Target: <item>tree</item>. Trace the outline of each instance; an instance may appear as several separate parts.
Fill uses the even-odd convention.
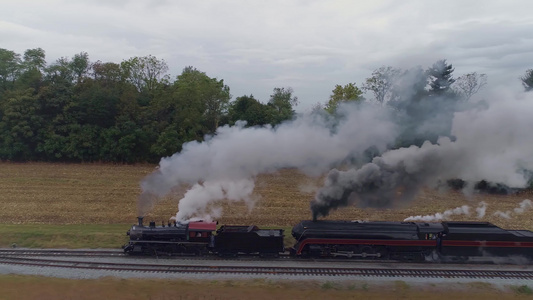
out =
[[[112,87],[105,87],[93,80],[87,80],[76,86],[76,94],[73,98],[68,108],[68,113],[75,119],[75,123],[83,125],[85,124],[89,124],[104,128],[108,128],[114,125],[116,116],[118,109],[118,105],[120,97],[120,90]]]
[[[222,116],[226,114],[231,96],[229,87],[224,84],[223,80],[218,80],[215,78],[204,78],[208,81],[205,84],[205,89],[203,90],[205,99],[205,118],[207,127],[210,132],[214,133],[218,127]]]
[[[272,122],[272,126],[278,124],[286,120],[292,119],[295,113],[292,106],[297,106],[299,102],[297,97],[293,95],[293,89],[290,87],[286,88],[282,87],[283,88],[274,88],[273,93],[270,97],[268,104],[274,111]]]
[[[525,75],[520,78],[524,87],[526,92],[532,91],[533,89],[533,69],[528,69],[525,74]]]
[[[0,108],[2,116],[0,123],[0,159],[5,159],[21,161],[35,159],[38,132],[42,127],[42,118],[36,112],[38,108],[38,102],[31,89],[23,91],[16,91],[9,93],[6,100]]]
[[[236,101],[231,103],[229,109],[229,120],[232,125],[239,120],[246,121],[248,127],[253,126],[260,126],[268,124],[271,122],[271,108],[267,105],[262,104],[251,95],[249,96],[245,96],[237,97]]]
[[[208,77],[205,73],[198,70],[188,65],[178,77],[174,85],[176,89],[173,95],[180,104],[176,109],[180,112],[178,120],[180,120],[187,129],[187,135],[191,137],[191,140],[203,138],[204,134],[209,133],[214,133],[217,127],[222,114],[226,112],[230,97],[229,91],[229,87],[223,84],[223,80]]]
[[[363,90],[372,92],[377,102],[383,105],[388,100],[390,100],[392,92],[392,88],[398,79],[401,73],[401,69],[394,68],[390,66],[383,66],[375,70],[374,70],[371,77],[366,79],[366,80],[362,87]]]
[[[449,91],[450,87],[455,81],[452,76],[454,69],[451,64],[448,64],[445,59],[435,62],[427,71],[429,78],[429,87],[430,85],[429,95],[442,95]]]
[[[92,67],[93,75],[95,80],[100,82],[105,85],[111,85],[115,83],[122,82],[124,78],[124,74],[123,73],[120,65],[112,62],[103,63],[100,61],[98,61],[94,63],[93,62]]]
[[[482,88],[487,84],[487,78],[486,74],[479,74],[476,72],[472,72],[474,73],[469,73],[464,75],[457,78],[453,85],[457,93],[459,93],[465,101],[467,101]]]
[[[69,59],[65,57],[60,57],[62,58],[57,59],[55,63],[48,67],[45,71],[45,79],[51,84],[67,84],[71,85],[74,80],[74,75],[72,71],[71,66]]]
[[[419,66],[401,72],[391,90],[391,95],[389,100],[386,104],[400,111],[408,111],[410,106],[416,105],[418,103],[428,95],[426,88],[428,80],[428,74]]]
[[[41,48],[36,48],[34,49],[29,49],[25,51],[23,65],[26,70],[35,69],[39,70],[40,72],[44,72],[45,66],[46,68],[45,51]]]
[[[63,150],[67,159],[84,162],[90,162],[100,160],[100,152],[102,148],[104,137],[102,134],[102,129],[99,125],[88,124],[80,125],[82,124],[73,123],[68,126],[68,136],[65,147]]]
[[[325,109],[324,105],[322,103],[318,102],[314,104],[311,109],[311,114],[320,114],[324,113]]]
[[[0,48],[0,83],[1,87],[4,91],[12,88],[17,78],[21,68],[21,60],[20,55],[12,51]]]
[[[165,76],[168,70],[168,66],[164,60],[160,60],[151,55],[143,57],[134,57],[122,62],[121,66],[127,78],[133,85],[137,87],[138,91],[152,93],[155,89],[157,85]]]
[[[79,54],[75,54],[73,58],[70,63],[70,68],[72,71],[78,84],[80,84],[83,77],[86,76],[90,66],[89,57],[87,53],[85,52],[80,52]]]
[[[332,91],[333,95],[330,95],[330,99],[325,106],[325,110],[331,114],[335,113],[339,104],[342,102],[347,102],[358,101],[362,100],[362,91],[353,83],[348,83],[344,87],[340,85],[336,85]]]
[[[45,54],[44,50],[40,48],[35,49],[29,49],[25,51],[24,55],[24,59],[22,63],[22,72],[17,80],[16,84],[16,88],[19,89],[33,88],[36,94],[42,85],[43,78],[43,74],[46,67]]]
[[[155,129],[157,133],[157,139],[151,147],[151,152],[160,156],[167,156],[181,150],[181,145],[186,142],[195,140],[201,141],[206,134],[214,133],[222,116],[226,111],[229,100],[229,88],[223,84],[223,80],[208,77],[205,73],[190,66],[185,68],[174,83],[159,90],[155,95],[150,107],[152,118],[158,120]]]

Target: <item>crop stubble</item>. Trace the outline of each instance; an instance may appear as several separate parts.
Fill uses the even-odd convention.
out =
[[[140,193],[140,182],[142,178],[153,171],[157,166],[148,164],[136,165],[87,164],[15,163],[1,162],[0,167],[0,202],[2,206],[0,213],[0,223],[7,224],[126,224],[135,222],[137,214],[137,198]],[[243,203],[222,203],[223,215],[217,220],[222,224],[247,224],[289,226],[301,220],[311,218],[309,204],[316,190],[322,183],[323,178],[311,178],[291,169],[258,176],[254,194],[255,204],[252,209]],[[354,207],[342,208],[332,213],[327,219],[372,220],[383,220],[400,221],[410,216],[432,214],[463,205],[476,206],[480,200],[488,203],[486,218],[481,221],[489,221],[505,228],[533,229],[533,210],[505,219],[492,215],[496,210],[505,211],[514,209],[523,199],[532,198],[530,193],[504,196],[494,195],[476,195],[468,198],[461,193],[452,191],[440,192],[424,188],[411,203],[396,203],[393,209],[361,209]],[[145,219],[159,222],[166,221],[176,213],[178,202],[186,189],[181,189],[160,201]],[[452,220],[467,220],[476,221],[475,212],[470,216],[454,216]]]

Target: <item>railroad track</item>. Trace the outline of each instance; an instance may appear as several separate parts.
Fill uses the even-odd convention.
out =
[[[23,265],[21,266],[79,269],[84,269],[104,271],[135,272],[165,273],[212,274],[243,274],[266,275],[335,276],[362,277],[418,278],[458,278],[481,279],[512,279],[533,280],[533,271],[521,270],[471,270],[411,268],[413,269],[367,268],[354,267],[350,268],[315,267],[253,266],[230,266],[196,265],[152,264],[130,263],[94,262],[65,260],[58,260],[10,256],[0,256],[0,264]]]
[[[110,257],[125,256],[122,250],[113,250],[109,249],[105,250],[73,250],[67,249],[63,250],[59,249],[18,249],[0,249],[0,256],[60,256],[87,257]]]

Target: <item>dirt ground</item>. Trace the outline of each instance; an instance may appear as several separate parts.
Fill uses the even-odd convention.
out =
[[[0,166],[0,202],[4,208],[0,212],[0,224],[130,224],[136,222],[137,212],[137,198],[140,193],[140,180],[155,170],[156,165],[63,164],[37,163],[10,163],[2,162]],[[311,178],[293,169],[257,176],[254,195],[255,203],[253,209],[241,203],[220,203],[224,213],[218,220],[220,224],[254,224],[262,226],[290,226],[302,220],[312,218],[309,206],[316,190],[321,186],[323,178]],[[494,212],[499,211],[505,212],[515,209],[523,199],[533,199],[531,192],[505,196],[497,195],[475,195],[467,197],[460,192],[423,189],[412,202],[404,203],[394,203],[395,208],[383,209],[362,209],[355,207],[342,208],[332,213],[327,219],[368,220],[382,220],[401,221],[410,216],[423,215],[431,215],[464,205],[472,206],[471,215],[452,216],[451,220],[464,220],[477,221],[475,209],[481,200],[487,203],[486,216],[480,221],[488,221],[505,228],[533,230],[533,214],[531,210],[521,214],[512,214],[510,219],[494,216]],[[146,220],[166,221],[177,212],[177,203],[187,189],[183,188],[158,202],[150,213],[146,216]]]
[[[303,299],[307,300],[318,299],[376,299],[435,300],[464,299],[479,300],[496,299],[500,300],[511,299],[532,299],[531,290],[520,287],[495,287],[482,283],[456,284],[452,289],[434,285],[424,286],[414,286],[401,281],[395,281],[385,285],[379,285],[362,281],[346,283],[308,281],[302,282],[292,281],[286,282],[263,280],[237,281],[210,281],[206,282],[192,281],[125,279],[108,278],[93,280],[76,280],[23,276],[0,276],[0,299],[32,300],[36,299],[43,300],[75,299],[79,300],[100,299],[193,300],[234,300]]]

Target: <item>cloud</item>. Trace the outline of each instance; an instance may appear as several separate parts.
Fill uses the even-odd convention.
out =
[[[21,53],[30,48],[41,47],[46,51],[49,60],[86,51],[93,60],[118,62],[133,56],[153,55],[167,61],[173,76],[178,75],[185,66],[191,65],[214,77],[222,79],[231,87],[233,96],[253,94],[265,103],[274,87],[292,86],[302,102],[298,110],[304,110],[318,101],[326,102],[335,85],[353,82],[360,84],[377,68],[383,65],[408,68],[418,65],[425,67],[439,59],[446,58],[463,73],[476,71],[486,73],[497,82],[512,82],[525,71],[527,62],[533,61],[533,54],[530,12],[533,4],[527,0],[504,3],[500,1],[469,2],[451,1],[440,3],[421,1],[272,1],[76,1],[54,0],[50,1],[9,1],[3,4],[0,13],[2,47]]]

